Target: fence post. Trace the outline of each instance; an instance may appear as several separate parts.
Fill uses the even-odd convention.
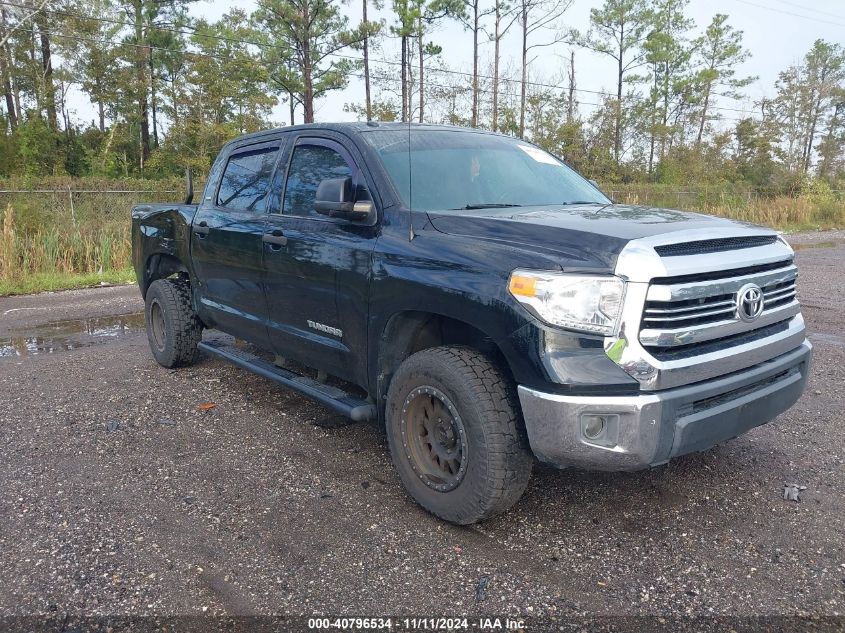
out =
[[[78,231],[78,224],[75,215],[73,196],[72,186],[68,183],[68,190],[70,209],[73,224],[75,229]]]

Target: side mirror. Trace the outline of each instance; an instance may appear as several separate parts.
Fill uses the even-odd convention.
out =
[[[372,202],[368,200],[356,202],[354,200],[354,190],[351,177],[323,179],[318,186],[315,197],[314,208],[317,213],[331,217],[335,217],[358,221],[366,219],[370,216],[373,208]]]
[[[596,189],[600,189],[599,185],[597,181],[593,179],[589,179],[588,182],[593,185]]]

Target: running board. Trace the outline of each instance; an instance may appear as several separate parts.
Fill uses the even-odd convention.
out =
[[[376,414],[375,405],[354,396],[339,388],[331,386],[274,365],[253,354],[222,341],[211,340],[199,342],[198,348],[286,387],[290,388],[312,398],[355,421],[375,420]]]

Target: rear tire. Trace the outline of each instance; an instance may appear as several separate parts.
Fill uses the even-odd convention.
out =
[[[190,284],[186,281],[179,279],[161,279],[153,282],[148,288],[145,303],[145,316],[147,336],[153,356],[160,365],[170,368],[192,364],[196,358],[198,344],[202,336],[202,325],[192,308]]]
[[[467,347],[438,347],[418,352],[404,361],[392,379],[388,392],[386,417],[387,437],[393,462],[406,489],[422,507],[439,517],[456,524],[471,524],[505,512],[519,500],[529,481],[533,464],[512,383],[487,356]]]

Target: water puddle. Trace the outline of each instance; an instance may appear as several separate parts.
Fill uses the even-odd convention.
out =
[[[822,242],[811,242],[791,244],[793,250],[797,251],[809,249],[834,248],[840,246],[845,245],[845,241],[826,241]]]
[[[136,332],[144,328],[144,312],[140,312],[119,316],[109,316],[77,320],[58,321],[40,326],[14,331],[9,337],[0,337],[0,358],[20,357],[61,352],[89,346],[100,343]]]

